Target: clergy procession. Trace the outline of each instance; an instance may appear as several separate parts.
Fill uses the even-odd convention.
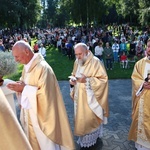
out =
[[[150,4],[149,0],[1,0],[0,11],[0,130],[0,150],[150,150],[150,14]]]
[[[68,109],[63,97],[61,89],[54,72],[51,66],[46,61],[44,57],[41,53],[35,53],[29,43],[23,40],[18,40],[12,47],[12,54],[16,62],[17,62],[23,65],[23,69],[21,75],[20,80],[7,83],[6,88],[15,92],[16,98],[20,109],[19,112],[19,119],[18,119],[7,101],[8,98],[0,88],[0,93],[1,111],[0,116],[2,133],[0,145],[0,149],[4,150],[75,150],[106,150],[104,137],[107,129],[107,125],[111,127],[109,123],[109,118],[111,121],[111,112],[109,108],[112,104],[109,99],[109,93],[113,94],[110,89],[108,76],[103,62],[91,52],[86,44],[81,42],[75,44],[74,49],[75,60],[70,73],[68,84],[68,91],[64,91],[69,94],[73,107],[72,106],[73,126],[70,123]],[[146,56],[136,62],[131,77],[132,87],[130,90],[132,94],[132,102],[131,106],[132,108],[130,129],[127,136],[127,140],[132,142],[133,149],[138,150],[150,150],[150,105],[149,101],[150,93],[150,38],[147,42],[146,52]],[[116,109],[118,108],[116,104]]]

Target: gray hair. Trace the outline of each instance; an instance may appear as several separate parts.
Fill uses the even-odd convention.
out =
[[[74,46],[74,50],[75,49],[79,47],[81,47],[85,50],[88,50],[88,48],[86,44],[82,43],[78,43]]]

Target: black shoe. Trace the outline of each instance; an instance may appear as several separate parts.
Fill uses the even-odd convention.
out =
[[[96,144],[93,146],[95,146],[95,150],[101,150],[103,146],[103,142],[101,138],[98,138]],[[94,149],[93,148],[93,150],[94,150]]]
[[[81,150],[97,150],[93,147],[95,146],[91,146],[89,147],[83,147],[79,149]]]

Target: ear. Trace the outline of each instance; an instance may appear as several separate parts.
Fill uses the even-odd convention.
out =
[[[90,50],[86,50],[86,55],[89,55],[87,54],[91,51]]]
[[[25,52],[25,54],[28,56],[29,55],[29,51],[26,47]]]

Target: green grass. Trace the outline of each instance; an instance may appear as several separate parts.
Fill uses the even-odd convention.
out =
[[[56,76],[58,80],[68,80],[68,76],[71,74],[73,66],[74,60],[69,60],[69,58],[61,53],[55,48],[53,47],[49,47],[47,50],[47,55],[46,60],[50,65],[53,69]],[[134,64],[130,64],[130,68],[126,69],[124,69],[120,67],[120,63],[115,63],[113,66],[113,70],[107,70],[108,78],[111,79],[130,79],[133,70]],[[16,81],[17,79],[18,81],[21,75],[22,69],[22,65],[19,65],[18,67],[18,71],[15,75],[11,76],[9,76],[9,78]]]
[[[58,80],[68,80],[68,76],[71,74],[74,61],[75,60],[68,60],[70,59],[66,56],[65,56],[56,49],[56,48],[53,47],[49,49],[48,48],[47,53],[46,60],[50,65],[53,69]]]
[[[125,69],[121,68],[120,63],[115,63],[113,66],[113,70],[107,70],[108,78],[111,79],[130,79],[131,78],[132,70],[133,72],[134,63],[131,63],[129,68]]]

